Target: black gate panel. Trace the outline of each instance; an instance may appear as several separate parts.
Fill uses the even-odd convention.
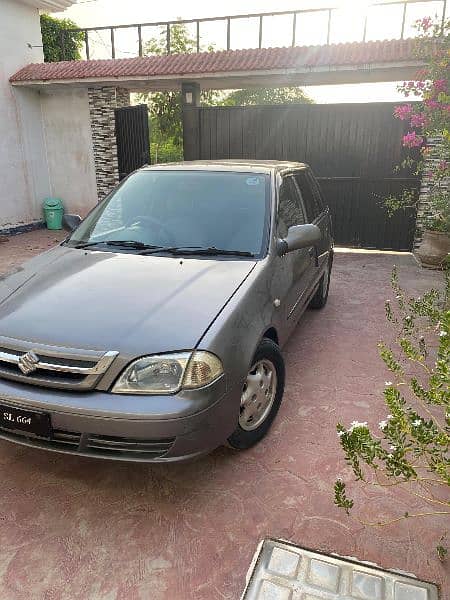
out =
[[[340,246],[387,250],[411,251],[415,232],[416,212],[413,208],[395,213],[392,217],[388,217],[385,209],[382,204],[382,200],[388,196],[397,196],[405,189],[410,189],[419,185],[416,180],[407,178],[401,179],[388,178],[378,179],[354,178],[318,178],[332,217],[335,243]]]
[[[415,214],[413,210],[398,213],[390,219],[382,205],[383,197],[396,194],[407,188],[419,189],[419,177],[396,172],[395,167],[406,157],[401,141],[405,131],[405,123],[393,118],[394,103],[371,103],[367,104],[348,104],[233,107],[203,107],[189,110],[186,116],[191,125],[189,132],[197,137],[185,143],[185,160],[223,158],[293,160],[310,164],[320,182],[333,216],[336,243],[341,245],[380,249],[411,250],[415,226]]]
[[[121,180],[130,173],[144,165],[150,163],[150,140],[149,131],[148,108],[144,103],[143,105],[131,106],[115,109],[115,128],[118,156],[119,179]]]

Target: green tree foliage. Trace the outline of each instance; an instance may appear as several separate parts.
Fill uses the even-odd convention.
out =
[[[153,162],[169,162],[183,159],[182,126],[182,112],[181,93],[177,91],[142,93],[138,95],[139,101],[149,104],[151,127],[151,156]],[[205,91],[201,92],[201,104],[208,106],[230,106],[264,104],[307,103],[313,102],[300,88],[290,87],[283,88],[267,88],[236,90],[231,92]],[[182,23],[171,25],[170,34],[170,53],[196,53],[197,45],[196,39],[190,36],[187,27]],[[159,36],[151,39],[144,46],[144,55],[165,55],[167,51],[166,29],[163,29]],[[200,51],[214,51],[213,46],[200,47]]]
[[[182,130],[182,114],[181,91],[168,91],[166,92],[142,93],[138,95],[140,101],[148,103],[150,112],[151,128],[151,157],[154,162],[169,162],[183,159]],[[170,35],[170,47],[171,53],[193,53],[196,49],[196,40],[189,35],[186,25],[179,23],[171,26]],[[164,29],[158,37],[150,39],[144,46],[144,55],[163,55],[167,53],[166,31]],[[209,104],[213,102],[215,92],[202,92],[202,102]],[[210,51],[210,47],[202,50]]]
[[[231,92],[226,96],[221,104],[228,106],[266,105],[283,104],[309,104],[314,103],[312,99],[306,95],[302,89],[298,87],[282,87],[278,88],[266,88],[244,89],[235,90]]]
[[[63,60],[78,60],[81,58],[80,51],[83,41],[83,32],[75,32],[70,30],[78,27],[74,22],[68,19],[58,19],[43,13],[40,17],[40,21],[43,44],[44,62],[55,62]],[[64,52],[62,45],[62,32],[64,32]]]

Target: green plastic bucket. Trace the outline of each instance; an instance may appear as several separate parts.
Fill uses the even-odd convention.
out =
[[[62,222],[64,210],[63,204],[61,199],[57,198],[46,198],[43,204],[43,208],[46,225],[49,230],[62,230]]]

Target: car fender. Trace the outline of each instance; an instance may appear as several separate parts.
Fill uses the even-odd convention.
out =
[[[280,316],[275,300],[277,295],[277,278],[274,269],[274,262],[270,257],[258,262],[255,268],[217,316],[199,342],[198,348],[216,354],[222,361],[226,377],[228,397],[231,401],[228,425],[231,427],[230,432],[235,428],[239,412],[238,410],[242,386],[251,364],[256,348],[267,330],[272,327],[278,332]]]

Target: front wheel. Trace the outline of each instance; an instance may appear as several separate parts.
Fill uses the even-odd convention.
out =
[[[285,371],[284,362],[278,345],[269,339],[263,339],[257,349],[242,389],[239,418],[237,428],[228,439],[228,444],[235,449],[245,449],[249,448],[261,440],[267,433],[278,411],[282,398],[284,389]]]

